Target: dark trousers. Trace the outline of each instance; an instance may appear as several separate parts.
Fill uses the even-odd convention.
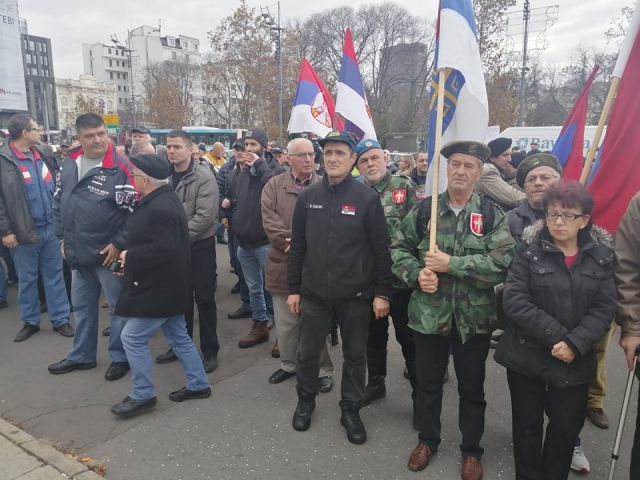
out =
[[[444,378],[451,350],[458,384],[459,404],[459,428],[462,434],[462,442],[460,446],[462,456],[481,458],[484,451],[480,444],[484,431],[484,423],[486,404],[484,392],[485,364],[490,345],[490,335],[476,335],[462,343],[454,323],[452,336],[426,335],[414,331],[416,359],[416,370],[418,387],[417,406],[417,414],[420,428],[419,443],[429,446],[435,453],[441,441],[441,416]]]
[[[411,294],[411,290],[401,290],[392,294],[391,298],[390,313],[394,326],[396,338],[398,342],[401,346],[403,355],[406,361],[411,362],[415,362],[415,346],[414,342],[413,331],[408,325],[408,307]],[[389,322],[387,317],[376,319],[372,310],[369,325],[369,335],[367,343],[367,348],[375,350],[386,350],[388,341],[388,330]]]
[[[17,283],[18,278],[14,263],[13,258],[9,249],[5,247],[0,243],[0,255],[5,262],[7,269],[7,280],[11,280]]]
[[[638,412],[636,420],[636,426],[633,445],[631,453],[630,479],[635,479],[640,478],[640,394],[639,392],[638,401]],[[636,365],[635,371],[636,375],[636,379],[640,382],[640,369]]]
[[[560,388],[539,380],[520,374],[508,369],[507,376],[511,397],[515,470],[517,480],[566,480],[569,474],[574,446],[583,426],[587,408],[589,384],[565,388]],[[544,429],[544,416],[545,412],[549,420],[545,434]]]
[[[330,333],[332,320],[336,316],[341,332],[343,354],[344,358],[341,385],[341,406],[353,405],[360,406],[364,395],[366,368],[366,346],[370,313],[372,307],[371,300],[355,300],[329,304],[303,297],[301,304],[301,312],[296,374],[297,378],[297,387],[299,394],[315,396],[317,393],[320,355],[326,343],[326,337]]]
[[[191,286],[192,292],[190,298],[195,297],[195,302],[198,308],[199,320],[200,347],[204,357],[217,357],[220,346],[217,335],[217,309],[215,293],[216,287],[216,255],[215,244],[209,246],[191,250]],[[185,317],[188,334],[193,339],[194,307],[193,301],[189,301]]]

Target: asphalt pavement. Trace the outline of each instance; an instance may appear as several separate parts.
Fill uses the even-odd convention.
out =
[[[168,394],[186,384],[179,363],[154,366],[158,400],[157,408],[126,421],[111,414],[108,408],[130,394],[131,374],[113,383],[103,380],[109,361],[106,336],[99,339],[98,368],[55,376],[47,372],[47,366],[64,358],[72,341],[54,332],[46,314],[42,316],[41,331],[22,344],[11,341],[21,327],[16,301],[17,288],[10,287],[9,308],[0,311],[0,417],[17,425],[35,438],[50,441],[83,457],[90,457],[105,465],[107,480],[285,479],[455,479],[460,478],[459,433],[457,422],[457,397],[455,373],[450,365],[451,381],[446,385],[442,419],[443,441],[429,468],[417,474],[406,469],[407,458],[417,443],[417,433],[411,426],[410,385],[403,377],[404,361],[390,326],[387,396],[360,411],[369,436],[365,445],[350,445],[340,424],[339,389],[342,358],[340,346],[331,348],[336,369],[334,390],[319,396],[309,431],[295,432],[290,423],[297,402],[294,377],[278,385],[270,385],[266,378],[280,366],[278,360],[269,357],[276,333],[274,329],[271,341],[249,349],[239,349],[236,341],[250,331],[251,319],[229,320],[226,314],[240,306],[239,296],[229,294],[237,277],[229,272],[227,246],[218,245],[218,332],[221,345],[218,370],[209,375],[213,391],[211,398],[177,404],[168,400]],[[490,355],[487,365],[486,395],[488,404],[483,444],[485,480],[515,478],[512,457],[510,403],[505,370],[494,362]],[[615,337],[608,352],[609,392],[604,404],[611,421],[610,430],[600,430],[586,421],[581,442],[592,467],[588,475],[571,473],[570,478],[606,479],[627,376],[624,359]],[[634,388],[616,479],[628,479],[629,457],[637,407],[637,388]],[[154,356],[168,349],[160,332],[151,341]],[[101,309],[100,331],[108,325],[108,309]]]

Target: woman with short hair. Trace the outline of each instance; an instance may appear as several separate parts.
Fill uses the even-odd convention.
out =
[[[613,273],[613,237],[603,229],[592,224],[590,215],[594,205],[594,199],[579,182],[558,182],[545,192],[543,203],[546,218],[526,229],[505,283],[504,306],[509,322],[495,355],[496,361],[506,367],[512,405],[514,456],[517,480],[566,480],[569,474],[574,446],[586,417],[589,383],[596,373],[597,361],[594,347],[609,329],[617,304]],[[544,428],[545,412],[549,420],[545,433]]]

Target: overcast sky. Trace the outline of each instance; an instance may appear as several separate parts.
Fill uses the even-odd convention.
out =
[[[157,26],[158,19],[162,19],[162,33],[172,35],[182,34],[200,38],[202,52],[209,50],[207,33],[239,5],[239,1],[167,0],[111,0],[102,4],[83,0],[65,0],[54,5],[48,0],[18,0],[20,16],[28,20],[29,34],[51,38],[52,44],[55,76],[59,78],[74,78],[83,73],[82,43],[109,43],[110,35],[116,33],[123,43],[128,29],[142,25]],[[559,20],[548,32],[550,47],[540,55],[543,62],[565,62],[569,60],[571,52],[578,43],[594,44],[615,51],[613,45],[607,46],[604,34],[612,18],[618,16],[622,7],[632,5],[635,0],[531,0],[531,8],[559,5]],[[281,5],[283,19],[301,18],[324,9],[344,5],[344,0],[325,0],[321,2],[314,2],[295,0],[282,0]],[[403,0],[402,4],[417,15],[429,18],[436,18],[438,0]],[[268,4],[255,0],[248,0],[248,4],[257,8]],[[370,3],[362,0],[352,0],[352,6]],[[518,0],[515,10],[522,10],[523,0]],[[269,6],[275,17],[276,4]],[[375,3],[381,0],[371,0]]]

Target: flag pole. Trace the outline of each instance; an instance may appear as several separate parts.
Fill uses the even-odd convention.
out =
[[[442,138],[444,102],[445,86],[445,69],[438,69],[438,76],[437,113],[436,120],[436,124],[434,144],[434,156],[431,163],[431,169],[433,169],[432,186],[431,211],[429,241],[429,251],[434,253],[436,244],[438,203],[439,193],[439,186],[440,154]]]
[[[585,185],[589,177],[604,128],[606,124],[619,86],[620,77],[613,77],[612,81],[600,118],[587,158],[580,178],[580,183]]]

